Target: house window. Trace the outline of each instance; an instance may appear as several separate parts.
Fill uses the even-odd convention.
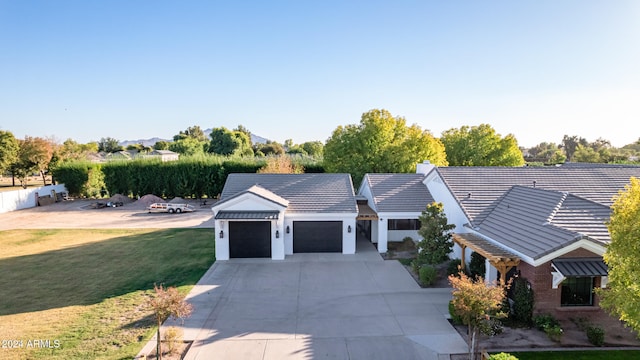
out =
[[[421,222],[417,219],[388,219],[388,230],[419,230],[421,227]]]
[[[594,277],[569,277],[562,282],[561,305],[564,306],[593,306],[593,299]]]

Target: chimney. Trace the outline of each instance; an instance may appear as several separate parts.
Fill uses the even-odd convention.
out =
[[[435,165],[431,164],[429,160],[426,160],[422,162],[424,163],[418,163],[416,169],[416,173],[425,175],[429,173],[431,170],[435,168]]]

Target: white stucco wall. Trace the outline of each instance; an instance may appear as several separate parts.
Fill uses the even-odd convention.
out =
[[[58,184],[56,185],[50,185],[39,187],[34,187],[25,189],[21,189],[12,191],[0,192],[0,213],[35,207],[37,206],[36,197],[36,192],[41,196],[52,196],[52,191],[57,192],[55,193],[68,192],[64,184]]]
[[[228,211],[279,211],[278,220],[271,220],[271,248],[273,260],[284,260],[285,256],[293,254],[293,221],[342,221],[343,240],[342,249],[342,254],[354,254],[356,250],[356,221],[357,213],[287,213],[285,207],[252,194],[246,194],[215,206],[212,209],[214,216],[221,210]],[[215,238],[216,256],[217,260],[228,260],[230,256],[229,251],[229,233],[228,220],[215,220]],[[220,239],[220,231],[223,231],[223,237]],[[289,233],[285,232],[288,225]],[[243,220],[247,222],[256,220]],[[347,231],[351,226],[351,232]]]
[[[463,226],[469,222],[469,220],[464,212],[455,198],[436,171],[432,171],[423,181],[432,195],[435,201],[443,204],[443,208],[449,223],[456,226],[453,231],[459,233],[465,233],[470,231]],[[455,258],[459,258],[462,256],[460,246],[454,245],[452,257]],[[466,261],[469,261],[470,252],[469,254],[468,252]]]
[[[285,236],[284,239],[284,249],[286,255],[293,255],[293,235],[294,230],[293,221],[342,221],[343,240],[342,247],[342,254],[354,254],[356,250],[356,221],[357,213],[292,213],[286,212],[283,227]],[[286,230],[287,226],[289,226],[290,231],[287,235]],[[351,232],[348,231],[349,225],[351,228]]]
[[[278,220],[264,220],[271,222],[271,258],[274,260],[284,260],[285,256],[284,229],[284,213],[286,208],[281,205],[257,196],[248,193],[225,202],[217,204],[211,208],[215,218],[219,211],[279,211]],[[214,222],[215,230],[215,238],[216,260],[229,260],[230,256],[229,251],[229,229],[228,220],[220,220],[216,219]],[[256,220],[245,220],[232,220],[235,221],[257,221]],[[219,238],[222,230],[223,237]]]

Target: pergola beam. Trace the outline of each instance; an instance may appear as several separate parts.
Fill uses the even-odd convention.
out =
[[[453,241],[460,246],[462,258],[461,265],[461,270],[465,269],[466,248],[468,247],[480,254],[488,260],[490,264],[500,272],[500,280],[502,284],[506,283],[506,275],[510,270],[518,265],[520,260],[516,255],[512,254],[505,250],[474,234],[466,233],[461,234],[453,234]]]

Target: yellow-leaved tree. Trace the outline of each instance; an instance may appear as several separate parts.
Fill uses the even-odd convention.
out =
[[[640,269],[637,262],[640,257],[640,179],[631,177],[630,182],[616,198],[612,207],[612,214],[608,224],[611,240],[603,257],[609,269],[607,289],[598,289],[601,299],[600,305],[614,315],[618,317],[637,332],[640,332]]]

